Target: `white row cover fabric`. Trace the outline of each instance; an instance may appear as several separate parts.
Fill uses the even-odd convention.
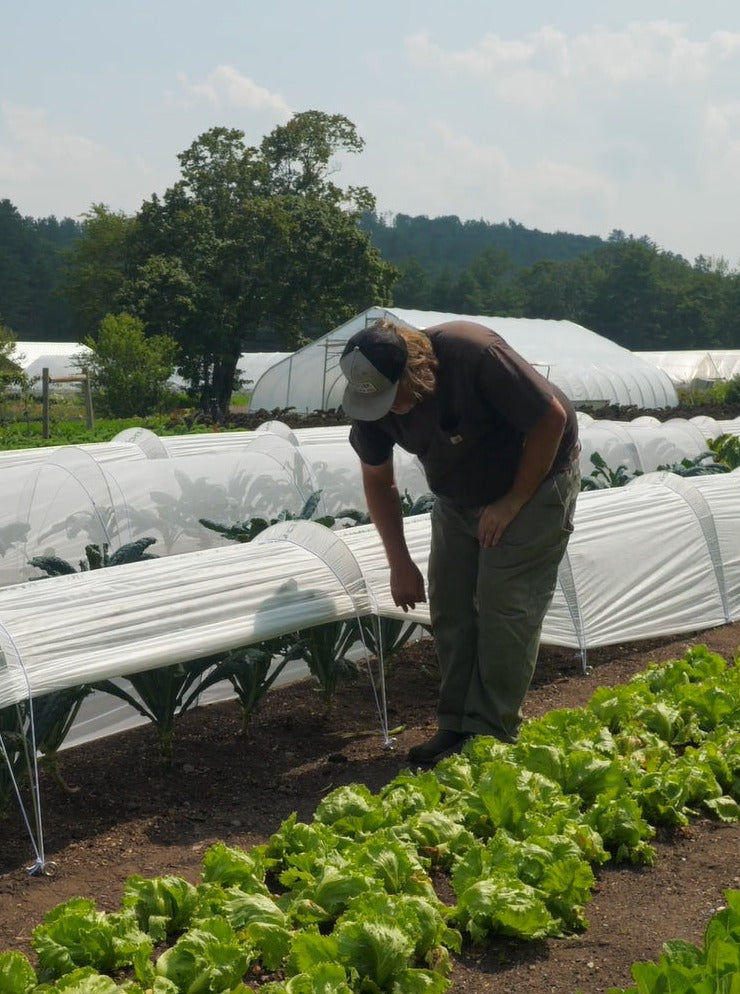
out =
[[[675,350],[671,351],[639,351],[633,354],[648,361],[667,374],[676,387],[686,387],[708,385],[740,376],[740,350]]]
[[[663,422],[651,417],[641,417],[629,422],[594,419],[584,412],[578,412],[581,449],[580,464],[582,477],[588,476],[594,469],[591,456],[598,453],[613,471],[622,466],[630,473],[646,473],[679,464],[685,459],[693,460],[709,452],[707,441],[725,435],[740,435],[740,417],[733,420],[719,421],[711,418],[671,419]]]
[[[200,523],[204,519],[226,527],[258,518],[271,522],[287,514],[297,517],[311,495],[321,494],[315,517],[365,509],[357,458],[347,441],[301,447],[272,432],[247,432],[238,447],[224,447],[210,455],[185,455],[175,458],[130,458],[99,462],[90,452],[74,446],[59,449],[43,461],[26,464],[11,464],[2,470],[0,513],[0,587],[43,575],[30,565],[31,558],[54,556],[76,564],[88,544],[107,545],[111,551],[141,538],[154,538],[151,554],[167,556],[232,544],[218,533]],[[419,462],[405,452],[396,454],[396,472],[400,487],[416,498],[428,490]]]
[[[405,614],[391,603],[386,558],[376,530],[370,525],[334,532],[312,521],[275,524],[255,542],[17,585],[0,591],[0,707],[54,690],[195,659],[313,625],[369,613],[429,623],[427,605]],[[692,631],[740,620],[740,473],[684,479],[671,474],[649,474],[622,488],[579,494],[574,533],[561,568],[555,598],[545,620],[542,642],[580,649]],[[404,521],[410,553],[425,574],[430,534],[428,514]]]
[[[374,307],[356,316],[348,322],[271,367],[255,384],[250,401],[251,410],[272,410],[291,407],[300,412],[337,409],[340,405],[345,382],[338,365],[342,349],[352,335],[378,318],[387,318],[403,326],[421,330],[445,322],[462,319],[473,320],[500,333],[505,340],[577,404],[636,406],[645,409],[677,407],[678,399],[672,380],[659,368],[603,337],[573,322],[549,320],[469,315]]]
[[[160,557],[229,544],[216,532],[200,524],[202,518],[226,527],[258,517],[270,522],[282,516],[297,517],[311,495],[321,492],[316,515],[340,517],[347,511],[366,512],[359,462],[349,443],[347,426],[292,430],[273,420],[257,431],[160,438],[145,429],[126,429],[113,443],[0,452],[0,587],[41,575],[28,563],[34,557],[53,555],[76,564],[88,544],[107,545],[111,552],[130,542],[147,537],[156,540],[150,552]],[[581,475],[587,477],[595,470],[591,458],[598,452],[613,471],[623,465],[628,472],[650,472],[707,453],[707,439],[722,434],[740,434],[740,420],[719,423],[710,419],[620,422],[600,421],[580,413]],[[397,448],[394,461],[400,490],[414,500],[429,492],[423,471],[415,457]]]
[[[52,578],[11,588],[0,593],[0,707],[54,690],[108,677],[118,677],[237,648],[293,630],[368,612],[369,607],[359,566],[334,531],[312,522],[292,522],[293,539],[276,525],[277,534],[248,544],[119,566],[111,569]]]

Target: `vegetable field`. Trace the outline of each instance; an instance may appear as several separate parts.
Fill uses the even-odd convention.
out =
[[[271,691],[244,737],[236,704],[220,704],[184,715],[176,737],[173,767],[162,766],[154,732],[146,727],[61,754],[61,772],[71,793],[50,782],[44,786],[47,854],[56,864],[54,876],[31,879],[24,872],[27,849],[14,814],[6,825],[0,861],[0,950],[18,950],[35,959],[32,935],[49,911],[72,898],[85,898],[102,912],[117,913],[125,901],[144,903],[153,896],[146,880],[171,875],[197,886],[203,873],[224,883],[223,844],[250,853],[269,840],[272,857],[283,861],[283,893],[308,887],[310,861],[287,863],[296,835],[291,817],[353,835],[392,782],[400,792],[407,747],[425,736],[432,721],[436,689],[432,644],[428,641],[402,649],[388,679],[390,724],[400,726],[397,751],[383,750],[370,691],[362,679],[340,687],[329,714],[309,683]],[[659,958],[664,940],[701,943],[705,927],[724,902],[725,891],[738,888],[739,824],[717,818],[722,804],[710,777],[703,786],[687,777],[666,777],[643,809],[663,814],[653,835],[628,817],[594,822],[613,857],[605,862],[596,857],[598,846],[585,828],[578,844],[590,859],[576,859],[573,847],[565,846],[570,884],[543,905],[524,901],[521,885],[496,914],[475,880],[482,851],[473,848],[456,875],[450,873],[450,853],[462,839],[453,832],[434,854],[423,844],[416,847],[442,901],[464,907],[450,926],[460,932],[461,950],[443,929],[435,931],[435,943],[450,950],[450,991],[487,994],[502,990],[593,994],[630,985],[633,962]],[[731,660],[740,645],[738,625],[660,644],[610,647],[593,652],[594,672],[584,677],[571,650],[546,649],[526,708],[533,721],[528,764],[556,773],[538,729],[558,727],[556,712],[597,702],[611,723],[624,692],[596,691],[599,686],[623,685],[653,660],[682,658],[693,641]],[[503,783],[513,775],[503,757],[495,757],[497,775],[477,797],[488,797],[464,823],[478,832],[485,820],[508,820],[506,864],[516,864],[517,823],[537,809],[537,791],[517,809],[516,788],[505,805]],[[616,771],[603,762],[576,762],[572,748],[569,772],[589,810]],[[664,706],[649,708],[653,734],[674,744],[675,763],[689,752],[686,724]],[[325,877],[320,894],[304,892],[301,915],[334,914],[346,896]],[[246,965],[246,982],[254,989],[281,980],[269,958]],[[345,922],[342,943],[349,948],[357,938],[357,927]],[[357,869],[343,886],[361,890],[363,873]],[[415,878],[403,892],[425,892],[420,875]],[[558,792],[548,795],[549,814],[556,814]],[[722,708],[722,694],[714,688],[711,708]],[[133,978],[132,968],[119,968],[117,981]],[[461,775],[454,762],[445,773],[448,779]],[[684,801],[698,814],[680,817]],[[538,859],[529,849],[530,877]],[[420,780],[432,790],[432,773]],[[273,914],[272,931],[283,926]],[[580,907],[588,926],[579,927]],[[568,889],[575,902],[561,900]]]

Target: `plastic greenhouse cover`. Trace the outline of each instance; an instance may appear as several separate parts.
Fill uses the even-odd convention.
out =
[[[286,524],[277,525],[274,542],[266,532],[261,541],[120,566],[113,569],[56,577],[0,590],[0,706],[82,682],[117,677],[238,647],[299,628],[368,613],[429,623],[426,604],[405,615],[391,603],[386,559],[376,530],[370,525],[333,532],[314,522],[288,522],[301,535],[301,544],[285,539]],[[684,479],[671,474],[649,474],[622,488],[579,494],[574,530],[561,570],[555,598],[545,620],[542,642],[580,649],[695,630],[738,620],[740,609],[740,471],[725,475]],[[429,515],[404,519],[411,556],[425,573],[429,543]]]
[[[677,386],[688,386],[696,382],[712,383],[721,380],[728,380],[740,375],[740,350],[674,350],[670,351],[641,351],[634,353],[665,372]]]
[[[340,406],[345,381],[339,368],[339,357],[346,341],[357,331],[377,318],[386,317],[408,327],[422,329],[445,322],[462,319],[474,320],[497,331],[522,355],[548,378],[561,387],[569,398],[578,403],[633,405],[651,409],[675,407],[678,401],[676,390],[669,376],[656,366],[605,338],[573,322],[538,319],[509,318],[375,307],[362,313],[269,368],[253,387],[249,408],[270,410],[291,407],[299,411],[330,410]]]

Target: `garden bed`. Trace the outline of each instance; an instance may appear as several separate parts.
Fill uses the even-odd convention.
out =
[[[161,766],[155,733],[147,726],[64,752],[61,770],[74,793],[66,794],[45,774],[42,789],[45,850],[49,875],[31,878],[24,870],[33,860],[29,841],[17,811],[2,825],[3,843],[0,853],[0,950],[18,949],[32,956],[29,935],[49,909],[73,896],[93,897],[103,911],[119,908],[124,881],[130,875],[178,874],[196,883],[205,850],[218,839],[247,849],[265,840],[292,811],[309,821],[321,797],[339,785],[360,781],[377,791],[406,766],[405,751],[433,730],[437,680],[431,640],[404,648],[392,664],[387,686],[390,727],[401,726],[395,750],[384,749],[372,693],[365,677],[339,689],[331,714],[324,715],[320,697],[307,681],[269,692],[246,736],[240,734],[240,715],[235,702],[213,705],[185,715],[177,725],[173,767]],[[658,858],[654,867],[608,866],[599,869],[593,898],[586,911],[590,927],[577,937],[525,943],[499,939],[478,948],[467,943],[455,963],[450,991],[486,994],[508,989],[540,994],[600,994],[611,986],[628,986],[633,961],[658,958],[663,941],[678,938],[697,943],[727,889],[740,887],[740,827],[701,818],[684,828],[662,833],[654,843]],[[681,657],[691,644],[705,644],[730,662],[740,650],[740,624],[675,638],[602,648],[589,653],[593,671],[584,676],[574,651],[545,647],[526,705],[527,717],[537,717],[555,708],[584,706],[598,685],[621,683],[653,661]]]

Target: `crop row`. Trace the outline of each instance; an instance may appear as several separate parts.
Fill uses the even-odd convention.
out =
[[[206,852],[197,886],[175,876],[128,878],[120,910],[103,914],[88,898],[75,898],[52,909],[32,934],[37,967],[17,952],[0,957],[0,985],[9,994],[144,994],[243,994],[258,989],[266,994],[440,993],[448,989],[452,957],[465,940],[480,943],[497,934],[529,939],[563,936],[588,927],[585,911],[595,880],[595,868],[609,860],[644,865],[656,859],[651,841],[658,825],[682,825],[699,810],[729,822],[740,819],[740,669],[700,646],[681,659],[649,667],[626,684],[597,690],[585,708],[554,711],[525,725],[515,746],[479,736],[428,772],[403,771],[375,795],[361,783],[338,788],[320,802],[310,823],[288,817],[266,843],[247,851],[217,843]],[[737,898],[728,894],[730,909],[711,929],[704,952],[672,947],[682,969],[714,970],[722,985],[706,989],[733,991],[731,945],[738,943]],[[438,895],[449,890],[455,900],[445,904]],[[441,877],[447,881],[444,891],[434,887]]]

